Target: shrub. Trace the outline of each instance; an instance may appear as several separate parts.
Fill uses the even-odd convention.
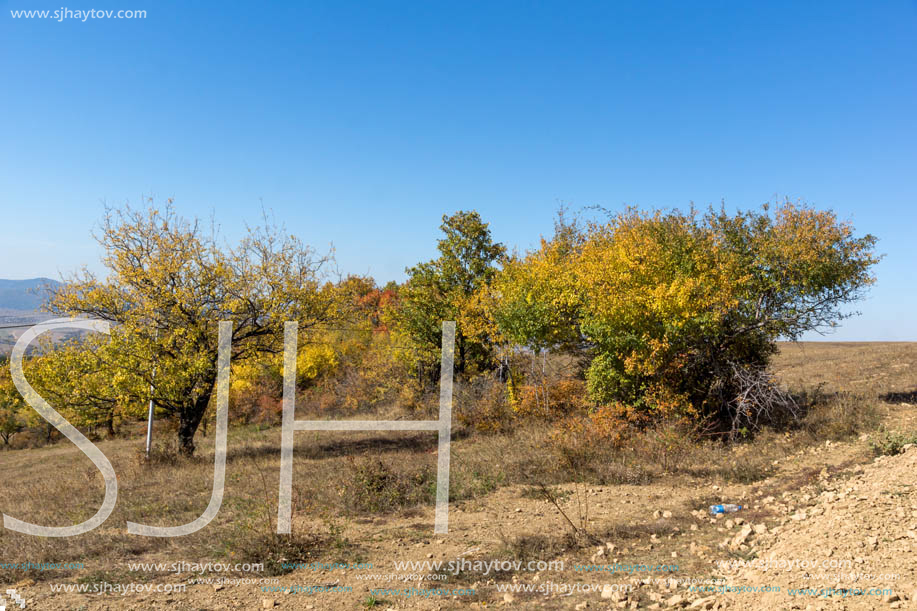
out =
[[[522,386],[519,392],[519,400],[515,411],[523,415],[537,415],[545,417],[553,417],[580,414],[584,413],[588,405],[585,384],[582,380],[567,378],[540,385],[528,384]]]
[[[605,406],[585,416],[570,416],[558,422],[553,428],[549,437],[551,449],[566,468],[575,473],[591,471],[599,457],[620,451],[632,436],[640,421],[639,415],[632,409],[620,404]]]
[[[282,416],[282,389],[279,379],[275,376],[268,374],[263,374],[252,380],[245,380],[231,388],[230,397],[230,413],[234,421],[240,424],[250,424],[254,423],[269,425],[279,423]]]
[[[306,386],[322,376],[332,374],[338,365],[338,358],[332,347],[323,343],[300,346],[297,358],[297,382],[299,386]]]
[[[506,275],[496,278],[495,317],[503,333],[517,343],[536,348],[576,344],[590,346],[593,358],[586,372],[590,397],[599,404],[625,403],[653,418],[686,417],[699,421],[712,421],[733,434],[798,414],[795,404],[765,372],[779,337],[795,339],[807,331],[832,327],[845,316],[844,305],[859,298],[874,279],[871,270],[877,260],[874,236],[856,237],[850,224],[839,221],[833,213],[787,203],[775,208],[729,215],[723,208],[700,215],[695,210],[645,213],[632,208],[579,232],[574,225],[558,225],[563,231],[524,258],[512,260]]]
[[[346,484],[339,489],[339,494],[348,508],[354,511],[371,513],[386,512],[432,503],[435,498],[436,476],[431,468],[425,467],[408,471],[399,471],[379,458],[364,457],[359,459],[351,458],[348,465],[350,475]]]
[[[509,394],[504,384],[491,375],[479,375],[467,381],[457,383],[455,387],[455,416],[459,423],[480,432],[506,432],[511,428],[515,420],[516,415],[510,403]]]
[[[844,392],[831,395],[817,394],[813,397],[805,397],[809,402],[802,424],[806,432],[814,439],[827,439],[833,441],[842,441],[857,436],[863,432],[875,429],[881,421],[875,399],[857,394]]]
[[[870,446],[876,455],[886,456],[891,455],[896,455],[902,453],[907,445],[912,445],[917,444],[917,433],[910,433],[894,432],[886,430],[882,430],[877,438],[873,438],[870,442]]]

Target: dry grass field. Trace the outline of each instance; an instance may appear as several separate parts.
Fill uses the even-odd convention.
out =
[[[781,351],[774,364],[775,371],[786,384],[793,388],[802,388],[823,385],[825,389],[832,392],[841,391],[867,393],[896,402],[907,402],[914,399],[917,388],[917,345],[907,342],[867,342],[845,343],[822,342],[781,343]]]
[[[676,442],[664,431],[649,431],[624,452],[598,447],[572,461],[547,450],[548,427],[534,422],[510,433],[480,434],[456,426],[452,450],[450,534],[432,534],[437,442],[433,433],[296,433],[292,536],[276,536],[280,428],[241,427],[230,431],[225,495],[220,513],[206,528],[186,537],[162,539],[128,535],[126,521],[172,526],[195,520],[209,502],[213,470],[213,437],[201,438],[196,459],[179,459],[170,450],[171,433],[158,429],[162,445],[150,462],[143,461],[141,436],[98,442],[119,475],[118,505],[105,524],[91,533],[67,539],[37,538],[0,530],[0,581],[26,596],[29,609],[233,609],[488,608],[494,606],[553,609],[672,608],[694,604],[696,608],[897,608],[910,604],[915,585],[903,579],[883,585],[894,595],[835,598],[771,598],[766,604],[754,595],[691,592],[691,579],[718,579],[718,585],[761,586],[769,582],[743,583],[720,571],[716,561],[755,559],[773,528],[791,530],[803,496],[871,466],[877,453],[893,453],[916,432],[917,343],[805,343],[784,345],[773,367],[781,380],[813,406],[801,424],[729,446],[716,441]],[[47,525],[75,524],[94,514],[102,499],[102,479],[89,460],[68,442],[47,447],[1,452],[0,511],[13,517]],[[460,561],[521,561],[522,568],[503,571],[396,569],[397,561]],[[184,585],[184,592],[92,593],[101,584]],[[263,563],[261,572],[172,569],[170,563]],[[615,565],[677,566],[677,571],[636,573],[578,570],[577,565]],[[718,501],[742,504],[741,522],[711,519],[701,512]],[[11,563],[64,563],[81,562],[83,569],[22,570]],[[759,526],[738,545],[722,544],[746,525]],[[524,570],[531,561],[562,562],[564,568]],[[917,513],[917,494],[905,490],[902,501]],[[53,591],[63,584],[85,588],[83,593]],[[158,569],[136,570],[137,563],[163,563]],[[288,563],[325,563],[308,568],[289,568]],[[360,568],[329,568],[331,562]],[[327,591],[304,593],[317,585]]]

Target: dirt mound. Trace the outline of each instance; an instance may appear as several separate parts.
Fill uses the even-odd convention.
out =
[[[757,556],[746,560],[736,560],[724,573],[731,588],[745,588],[726,592],[721,598],[737,609],[835,609],[917,608],[917,568],[913,559],[917,548],[917,447],[906,447],[905,453],[895,456],[879,456],[873,463],[830,478],[825,471],[817,482],[779,500],[765,499],[784,514],[779,524],[756,540]]]

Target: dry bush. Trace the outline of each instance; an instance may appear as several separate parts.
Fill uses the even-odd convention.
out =
[[[554,418],[585,413],[589,404],[585,382],[575,378],[563,378],[549,381],[544,384],[525,384],[520,388],[518,404],[515,409],[519,414],[527,416],[536,416],[544,418]]]
[[[863,393],[840,392],[832,394],[825,394],[819,389],[805,394],[806,412],[801,422],[801,430],[814,442],[826,440],[837,441],[846,440],[877,428],[881,419],[877,401],[873,396]]]
[[[233,422],[241,424],[251,424],[274,425],[280,423],[282,415],[282,387],[279,379],[274,376],[265,375],[260,377],[252,384],[237,392],[233,392],[230,401],[230,416]]]
[[[645,484],[653,480],[652,467],[633,450],[633,443],[640,429],[631,412],[618,406],[606,406],[587,416],[569,417],[557,423],[551,430],[547,441],[549,452],[556,464],[554,468],[561,476],[560,481],[586,482],[600,484]]]
[[[152,468],[164,467],[173,468],[177,467],[183,462],[194,461],[194,457],[184,457],[179,453],[177,440],[169,436],[167,439],[156,442],[152,444],[148,455],[144,446],[136,446],[134,456],[135,464],[139,466],[148,466]]]
[[[360,513],[374,513],[391,512],[417,506],[431,504],[435,501],[436,472],[428,466],[415,467],[415,461],[397,466],[392,462],[376,457],[364,456],[359,458],[348,457],[348,467],[349,475],[338,489],[339,494],[348,510]]]
[[[649,463],[661,469],[663,473],[676,472],[680,469],[691,452],[697,448],[699,437],[699,427],[695,422],[682,418],[668,418],[663,420],[656,422],[633,434],[633,439],[629,442],[636,454]]]
[[[574,469],[585,467],[609,449],[616,452],[621,450],[626,442],[635,432],[638,421],[633,418],[633,412],[624,406],[618,404],[603,406],[586,416],[576,415],[567,417],[557,422],[550,433],[551,448],[560,458]]]
[[[319,535],[294,533],[287,535],[280,535],[275,532],[250,531],[243,528],[235,531],[237,535],[232,544],[234,557],[241,563],[263,563],[263,576],[276,576],[292,572],[294,569],[284,564],[303,563],[317,559],[329,546],[328,538]]]
[[[463,381],[457,381],[454,386],[454,413],[458,423],[479,432],[508,432],[513,426],[515,415],[510,404],[506,385],[493,376],[485,374]]]
[[[568,416],[585,414],[588,403],[586,397],[585,383],[581,380],[570,378],[560,378],[540,384],[515,384],[511,376],[505,383],[493,374],[483,374],[467,380],[455,382],[455,414],[459,423],[480,432],[498,432],[505,433],[518,426],[525,420],[554,420]]]
[[[785,426],[789,423],[798,422],[803,410],[792,395],[778,384],[774,374],[763,368],[749,368],[730,363],[730,374],[720,382],[728,387],[733,394],[727,405],[728,416],[730,427],[729,434],[731,441],[758,431],[765,426]]]
[[[306,412],[326,416],[345,416],[357,413],[366,413],[383,408],[396,407],[404,411],[415,412],[422,410],[428,403],[432,393],[426,393],[408,373],[402,363],[386,352],[383,347],[372,344],[357,356],[343,358],[332,376],[325,377],[303,391],[297,404]]]

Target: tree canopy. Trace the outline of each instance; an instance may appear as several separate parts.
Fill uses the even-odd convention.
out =
[[[177,417],[180,449],[188,455],[194,452],[193,438],[213,394],[217,368],[217,323],[222,320],[233,321],[231,358],[235,364],[260,354],[282,351],[283,322],[296,320],[304,333],[336,316],[336,292],[325,282],[331,255],[320,256],[293,236],[284,235],[275,225],[251,229],[235,248],[221,245],[214,229],[206,234],[198,222],[181,218],[169,204],[162,209],[135,210],[130,208],[108,211],[97,238],[105,253],[103,261],[109,272],[103,279],[85,270],[55,290],[49,309],[60,315],[93,317],[113,323],[111,337],[86,339],[80,346],[95,356],[84,355],[80,376],[90,376],[99,371],[111,381],[109,399],[143,404],[150,395],[156,407]],[[67,368],[57,367],[57,376],[74,375]]]
[[[371,277],[329,278],[333,261],[272,225],[253,228],[233,247],[220,242],[216,232],[179,216],[172,207],[108,210],[97,234],[107,272],[102,278],[85,270],[55,288],[49,309],[58,315],[91,317],[111,322],[111,335],[87,335],[32,356],[26,368],[37,389],[57,403],[78,426],[108,428],[125,419],[142,417],[150,397],[160,413],[177,419],[179,448],[188,455],[194,452],[194,436],[210,404],[216,379],[217,322],[232,320],[233,395],[246,403],[240,414],[271,416],[276,400],[251,394],[279,387],[284,321],[297,321],[302,335],[297,363],[297,383],[318,405],[373,406],[397,400],[416,407],[427,386],[404,383],[413,370],[422,382],[437,379],[443,320],[457,321],[455,371],[465,379],[500,368],[494,380],[516,408],[520,356],[562,351],[575,355],[578,379],[557,396],[579,389],[577,397],[551,398],[543,365],[529,380],[541,402],[649,419],[673,416],[712,423],[734,433],[792,404],[766,371],[780,338],[795,340],[807,332],[828,330],[853,313],[848,309],[874,281],[876,237],[858,235],[833,213],[790,202],[732,214],[724,209],[645,211],[630,208],[589,224],[560,212],[553,235],[530,252],[508,254],[475,210],[443,215],[437,257],[406,269],[407,281],[379,287]],[[6,442],[34,420],[6,378],[0,378],[0,436]]]
[[[629,209],[579,231],[562,230],[538,250],[509,262],[495,282],[495,320],[505,336],[536,349],[579,342],[590,349],[591,361],[586,372],[591,397],[599,404],[618,403],[650,413],[673,413],[695,417],[713,416],[722,421],[736,423],[748,406],[741,401],[748,380],[762,374],[780,338],[798,339],[804,332],[826,330],[851,313],[843,309],[875,281],[870,269],[877,261],[874,236],[855,237],[852,225],[839,221],[833,213],[790,203],[731,215],[724,210],[648,212]]]
[[[408,345],[412,357],[419,363],[433,365],[438,362],[442,322],[446,320],[457,321],[456,340],[456,371],[463,372],[470,366],[481,369],[488,369],[492,363],[492,346],[484,338],[479,324],[483,316],[475,297],[490,284],[497,273],[499,264],[505,254],[505,246],[493,241],[489,227],[476,211],[460,211],[450,216],[444,215],[440,228],[445,236],[436,242],[440,257],[406,269],[408,278],[399,291],[399,305],[392,311],[397,330]]]

